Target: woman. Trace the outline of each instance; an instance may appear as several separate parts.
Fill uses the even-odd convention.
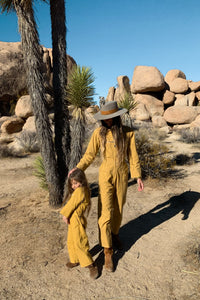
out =
[[[100,149],[103,156],[103,161],[100,167],[99,172],[100,206],[99,217],[98,221],[100,232],[100,242],[104,250],[105,259],[104,268],[110,272],[114,271],[112,256],[113,254],[113,243],[121,249],[121,244],[118,235],[122,219],[123,206],[125,202],[128,182],[128,166],[126,160],[130,161],[129,162],[131,178],[137,179],[138,186],[138,190],[142,191],[144,187],[141,178],[141,172],[138,155],[136,150],[134,133],[132,129],[122,125],[120,116],[128,110],[118,108],[116,101],[111,101],[103,105],[98,113],[94,115],[95,119],[101,122],[101,126],[94,131],[85,153],[83,157],[77,165],[76,168],[82,169],[84,171],[93,161],[99,149]],[[69,172],[70,175],[74,169]]]

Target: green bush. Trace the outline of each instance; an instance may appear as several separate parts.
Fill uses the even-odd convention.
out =
[[[142,173],[142,177],[145,178],[149,177],[152,178],[157,178],[166,177],[170,176],[172,172],[175,165],[175,162],[171,156],[167,147],[163,145],[150,141],[149,137],[143,133],[137,130],[136,135],[136,146],[140,161]]]
[[[34,175],[39,179],[40,187],[46,190],[48,190],[48,185],[46,179],[45,170],[43,160],[41,156],[39,156],[35,159],[34,163],[34,167],[35,171],[34,170]]]

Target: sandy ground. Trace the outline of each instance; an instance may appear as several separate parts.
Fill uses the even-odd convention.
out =
[[[8,158],[0,160],[0,222],[1,233],[0,242],[0,300],[10,299],[57,300],[64,299],[74,300],[107,299],[176,300],[200,300],[200,265],[199,258],[200,232],[200,148],[177,142],[173,134],[168,137],[167,144],[177,153],[188,153],[195,156],[196,161],[193,165],[179,167],[183,174],[182,178],[165,181],[151,180],[145,180],[145,188],[143,192],[138,192],[136,184],[130,180],[120,235],[124,245],[124,251],[116,251],[114,257],[115,273],[107,273],[102,269],[103,259],[102,249],[98,245],[97,212],[97,194],[98,168],[94,165],[90,166],[86,172],[92,189],[92,208],[88,221],[87,231],[91,248],[91,252],[99,267],[100,275],[96,281],[89,278],[88,270],[81,267],[68,271],[65,265],[68,258],[66,243],[67,227],[63,222],[58,209],[49,208],[47,194],[39,188],[38,181],[33,175],[33,162],[36,155],[30,155],[24,158]]]

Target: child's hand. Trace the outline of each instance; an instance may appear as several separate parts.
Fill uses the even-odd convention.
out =
[[[70,219],[68,217],[67,219],[67,223],[69,226],[70,222]]]
[[[138,187],[138,191],[142,191],[144,189],[144,185],[140,177],[139,179],[138,177],[137,181]]]

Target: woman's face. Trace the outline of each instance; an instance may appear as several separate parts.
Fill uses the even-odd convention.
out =
[[[111,128],[109,127],[111,127],[113,123],[113,119],[112,118],[104,120],[105,124],[106,122],[107,127]]]

